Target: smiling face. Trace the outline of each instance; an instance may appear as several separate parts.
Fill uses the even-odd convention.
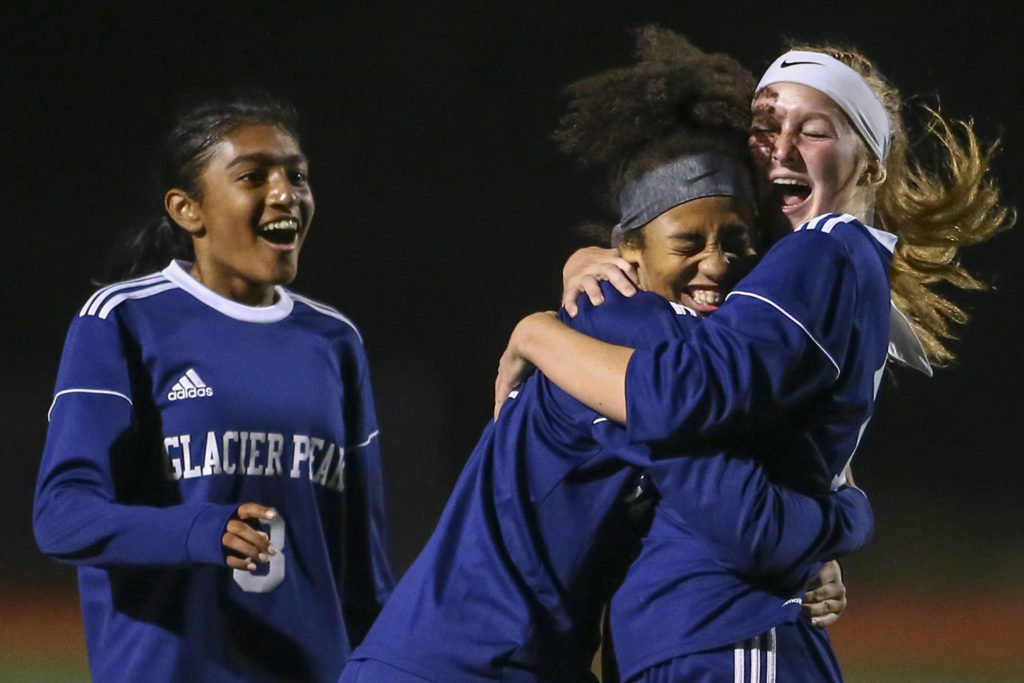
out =
[[[754,253],[751,228],[754,210],[748,203],[729,197],[706,197],[683,203],[665,212],[638,230],[639,236],[628,235],[620,247],[624,258],[637,266],[641,289],[654,292],[671,301],[682,304],[708,315],[718,309],[730,289],[752,264]]]
[[[777,83],[763,89],[752,104],[753,118],[749,141],[754,162],[759,172],[759,183],[770,207],[784,215],[791,230],[814,217],[827,213],[848,213],[869,223],[875,183],[879,172],[878,166],[843,111],[828,96],[813,88],[795,83]]]
[[[247,305],[270,305],[274,299],[274,286],[291,282],[297,274],[298,256],[314,213],[313,195],[308,182],[308,163],[294,137],[282,128],[265,124],[242,125],[215,144],[200,178],[202,197],[191,197],[179,189],[168,191],[164,203],[172,218],[191,233],[196,259],[191,274],[205,286],[223,296]]]

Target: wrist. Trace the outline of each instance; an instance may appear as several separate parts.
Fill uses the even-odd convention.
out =
[[[522,319],[515,329],[510,346],[515,355],[531,363],[535,363],[535,353],[537,348],[541,343],[545,330],[554,325],[560,325],[556,318],[545,312],[538,312],[529,315]]]

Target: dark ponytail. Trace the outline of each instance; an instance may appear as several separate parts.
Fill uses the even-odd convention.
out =
[[[217,143],[243,125],[271,125],[281,127],[298,141],[297,113],[291,105],[283,104],[263,94],[241,96],[225,102],[207,102],[191,108],[179,115],[164,141],[160,160],[158,197],[161,204],[166,191],[177,187],[196,199],[201,199],[203,191],[201,177]],[[131,278],[160,270],[172,259],[194,260],[194,254],[190,236],[164,213],[131,231],[115,251],[104,281],[108,282]]]

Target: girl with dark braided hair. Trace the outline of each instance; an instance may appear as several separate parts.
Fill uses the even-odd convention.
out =
[[[897,94],[860,54],[825,47],[790,50],[775,61],[751,93],[754,113],[749,142],[764,198],[764,219],[777,242],[713,315],[687,339],[624,348],[585,336],[542,313],[521,320],[503,357],[496,386],[496,410],[525,371],[534,365],[559,387],[627,430],[629,442],[657,443],[653,459],[712,444],[745,444],[776,480],[808,493],[841,490],[850,482],[849,464],[871,415],[887,358],[926,372],[953,359],[942,340],[964,316],[960,309],[929,288],[940,281],[971,290],[982,286],[957,265],[958,248],[986,240],[1013,223],[1013,213],[999,205],[999,192],[987,175],[993,147],[980,146],[969,124],[950,123],[933,111],[931,131],[946,154],[946,169],[932,172],[909,158]],[[764,671],[768,680],[841,680],[827,635],[797,618],[798,595],[787,601],[784,582],[731,584],[729,571],[681,572],[679,559],[696,549],[689,517],[678,512],[713,503],[711,496],[685,501],[672,486],[664,487],[652,528],[613,601],[610,620],[624,678],[636,681],[753,680]],[[738,530],[725,522],[702,539],[716,550]],[[576,297],[580,259],[566,266],[570,283],[566,297]],[[594,274],[584,288],[600,299]],[[665,614],[676,615],[671,629],[665,629]],[[798,443],[814,452],[805,459]]]
[[[183,114],[167,138],[162,191],[164,214],[134,239],[130,279],[98,289],[74,318],[64,347],[35,496],[34,531],[42,552],[77,567],[91,674],[98,681],[329,681],[337,678],[352,644],[362,638],[393,585],[383,545],[381,466],[366,358],[359,332],[342,313],[288,291],[315,211],[308,166],[295,131],[295,111],[268,100],[250,98],[202,105]]]
[[[848,487],[818,499],[773,484],[761,466],[743,452],[726,449],[681,452],[655,469],[647,445],[628,443],[625,431],[576,401],[539,374],[524,385],[497,420],[488,425],[464,469],[431,539],[400,582],[365,640],[354,653],[340,680],[364,682],[506,680],[571,682],[594,680],[589,668],[598,644],[598,621],[616,583],[621,579],[645,522],[651,494],[639,468],[648,466],[659,489],[673,486],[681,499],[699,502],[686,513],[700,534],[714,534],[718,525],[731,524],[739,533],[721,539],[714,556],[700,558],[750,578],[802,587],[820,562],[863,545],[871,528],[871,510],[862,492]],[[623,177],[620,221],[614,232],[641,275],[645,291],[630,300],[614,294],[600,309],[585,304],[575,320],[562,313],[564,322],[614,343],[648,343],[689,335],[713,296],[727,291],[752,253],[753,190],[745,146],[747,93],[728,84],[744,71],[731,59],[705,55],[677,35],[652,29],[641,33],[638,64],[608,73],[632,87],[654,72],[692,87],[673,86],[675,100],[663,117],[662,138],[611,140],[615,127],[608,123],[600,163],[618,158],[621,149],[632,162]],[[652,113],[626,99],[606,114],[609,121]],[[687,52],[676,62],[658,65],[654,58],[667,44]],[[723,112],[733,114],[733,124],[709,125]],[[791,447],[809,457],[806,444]],[[707,67],[716,71],[712,80],[704,78]],[[580,104],[577,86],[572,106]]]

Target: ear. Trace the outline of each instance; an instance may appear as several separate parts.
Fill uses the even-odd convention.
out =
[[[164,206],[166,211],[177,224],[192,235],[196,235],[202,231],[203,227],[198,202],[181,189],[174,188],[166,192],[164,199]]]
[[[884,183],[887,177],[887,172],[885,166],[875,158],[869,161],[862,177],[863,184],[871,186],[878,186]]]
[[[642,247],[638,245],[638,240],[634,239],[625,239],[620,243],[619,248],[620,253],[623,258],[635,267],[639,267],[642,253]]]

